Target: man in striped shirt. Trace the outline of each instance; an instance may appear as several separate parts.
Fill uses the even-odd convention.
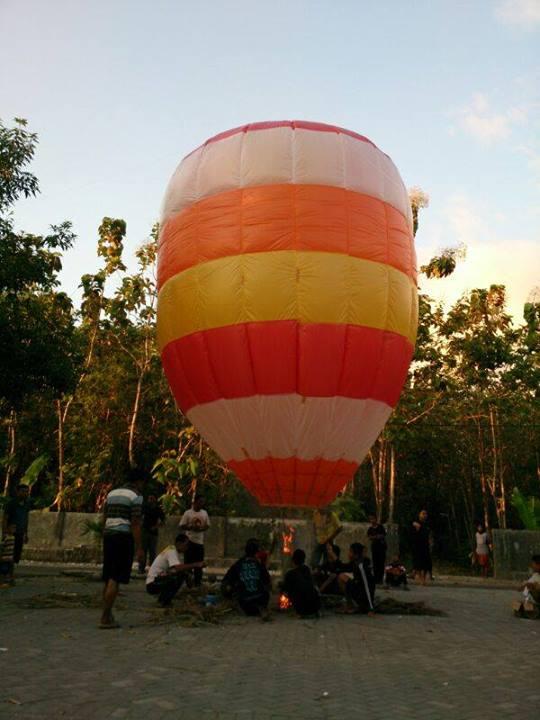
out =
[[[141,538],[141,512],[143,500],[142,491],[144,476],[140,470],[133,469],[128,472],[127,483],[111,490],[106,499],[103,510],[104,521],[103,532],[103,580],[105,584],[103,594],[103,610],[99,628],[105,629],[118,628],[119,624],[115,621],[112,611],[119,589],[119,583],[128,584],[135,553],[138,560],[142,560],[143,552]]]

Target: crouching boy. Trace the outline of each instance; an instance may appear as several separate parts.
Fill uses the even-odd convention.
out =
[[[364,546],[360,543],[354,543],[350,546],[349,555],[349,563],[346,567],[346,572],[341,573],[339,577],[339,584],[346,598],[347,604],[343,612],[348,613],[366,613],[369,615],[374,615],[374,606],[375,580],[371,570],[370,564],[368,559],[364,557]]]
[[[408,590],[407,577],[406,569],[397,556],[392,562],[385,567],[385,586],[393,588],[401,587],[405,590]]]
[[[525,583],[520,588],[522,591],[522,599],[513,604],[514,613],[520,617],[540,617],[540,555],[534,555],[531,559],[530,567],[532,571],[531,575]]]
[[[180,555],[184,554],[189,542],[187,534],[181,533],[176,537],[174,546],[167,547],[156,557],[149,569],[146,581],[146,591],[152,595],[158,595],[158,603],[163,607],[169,607],[172,601],[184,582],[187,574],[190,570],[204,567],[204,562],[197,562],[188,564],[181,562]]]

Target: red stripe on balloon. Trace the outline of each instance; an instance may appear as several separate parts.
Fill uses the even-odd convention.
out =
[[[248,132],[266,130],[283,127],[289,127],[294,130],[295,129],[309,130],[323,132],[330,132],[347,135],[363,142],[367,142],[379,150],[375,144],[368,138],[355,132],[336,126],[315,122],[296,120],[291,121],[269,121],[252,123],[237,127],[231,129],[218,134],[208,139],[200,146],[196,148],[184,157],[188,157],[199,149],[208,145],[228,138],[235,135]]]
[[[285,506],[302,506],[321,507],[329,504],[351,479],[358,466],[356,463],[343,460],[328,460],[321,458],[307,461],[294,458],[281,459],[267,458],[262,460],[229,461],[228,465],[252,494],[256,496],[262,505]]]
[[[392,407],[397,403],[413,353],[413,345],[400,334],[378,329],[346,324],[302,324],[292,320],[248,323],[234,325],[194,333],[169,343],[162,352],[163,366],[178,404],[184,412],[197,405],[218,400],[264,395],[297,393],[306,397],[329,397],[336,396],[378,400]]]

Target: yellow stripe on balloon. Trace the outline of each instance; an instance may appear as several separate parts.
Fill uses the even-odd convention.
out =
[[[335,253],[304,251],[279,251],[236,255],[207,262],[188,269],[169,279],[160,290],[158,302],[158,343],[161,350],[171,341],[196,332],[240,323],[282,320],[297,320],[303,323],[345,323],[393,331],[407,338],[414,344],[417,324],[417,293],[415,284],[406,274],[389,265]]]

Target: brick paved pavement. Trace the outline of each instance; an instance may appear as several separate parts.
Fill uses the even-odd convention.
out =
[[[17,587],[0,594],[0,646],[8,650],[0,652],[0,719],[5,720],[103,720],[110,719],[143,720],[261,720],[359,718],[366,720],[481,720],[515,718],[530,720],[540,717],[540,622],[514,620],[507,609],[514,594],[507,590],[423,587],[397,597],[408,600],[421,598],[448,613],[448,617],[340,617],[332,615],[313,622],[280,616],[271,624],[245,618],[235,618],[221,626],[188,629],[177,626],[144,624],[155,601],[144,594],[142,581],[131,583],[123,600],[126,609],[117,613],[124,626],[121,631],[97,631],[95,609],[22,609],[19,603],[35,594],[61,591],[95,593],[99,586],[81,579],[53,576],[52,570],[24,569]]]

